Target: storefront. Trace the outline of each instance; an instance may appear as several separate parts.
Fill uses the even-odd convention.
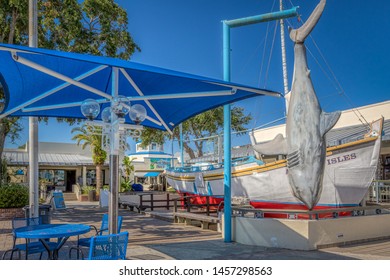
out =
[[[65,192],[73,192],[73,184],[86,185],[96,185],[96,169],[89,150],[82,150],[77,144],[59,143],[48,143],[44,142],[39,144],[39,182],[47,186],[48,190],[56,189]],[[15,150],[5,149],[3,155],[7,160],[9,179],[11,182],[28,184],[28,166],[29,162],[27,149],[19,149]],[[103,184],[108,184],[109,179],[108,174],[108,164],[105,164],[102,169],[102,174]]]

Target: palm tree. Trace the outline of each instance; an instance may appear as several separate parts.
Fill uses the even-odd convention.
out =
[[[77,143],[79,146],[82,142],[82,149],[84,149],[89,145],[91,149],[93,162],[96,168],[96,183],[97,193],[100,193],[100,189],[102,188],[102,167],[107,157],[107,153],[102,148],[102,133],[96,133],[96,127],[89,125],[85,125],[73,128],[71,132],[79,132],[71,138],[73,140],[77,140]]]
[[[136,158],[129,159],[131,158],[127,156],[126,155],[123,159],[122,164],[123,171],[125,180],[128,181],[130,181],[130,176],[133,171],[134,173],[134,167],[133,162]]]

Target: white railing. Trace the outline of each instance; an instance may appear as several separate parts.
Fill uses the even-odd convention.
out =
[[[377,203],[390,203],[390,180],[374,180],[370,188],[369,195],[369,201]]]

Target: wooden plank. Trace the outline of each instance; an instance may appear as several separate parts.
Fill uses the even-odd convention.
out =
[[[198,214],[191,213],[185,212],[176,212],[172,215],[174,215],[174,217],[183,218],[187,219],[200,221],[204,222],[215,223],[219,223],[219,218],[217,217],[209,216]]]

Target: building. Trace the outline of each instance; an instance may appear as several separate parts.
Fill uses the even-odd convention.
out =
[[[173,165],[177,165],[177,159],[172,154],[164,153],[163,146],[155,143],[152,143],[143,149],[140,142],[136,144],[136,152],[128,155],[132,161],[134,168],[134,183],[144,184],[144,189],[156,189],[161,190],[165,189],[166,184],[165,179],[163,175],[163,171],[167,168]]]
[[[72,192],[72,185],[78,183],[82,186],[96,184],[96,171],[93,163],[90,149],[83,149],[76,144],[64,143],[60,143],[40,142],[38,147],[39,153],[38,157],[39,167],[39,180],[44,180],[47,186],[66,192]],[[25,144],[26,148],[18,149],[4,149],[3,156],[7,160],[8,170],[8,175],[11,182],[23,183],[28,184],[28,167],[29,163],[28,144]],[[109,177],[108,162],[103,167],[102,175],[103,180],[103,184],[109,184]]]

